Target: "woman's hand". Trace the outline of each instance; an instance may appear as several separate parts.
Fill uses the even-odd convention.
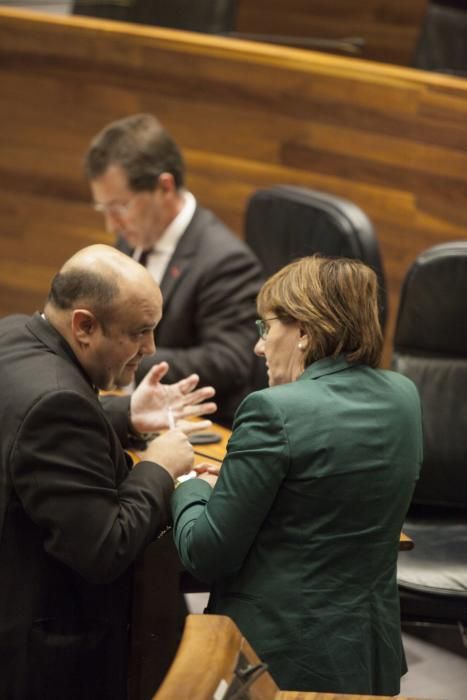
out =
[[[205,481],[212,487],[214,487],[217,481],[218,477],[220,473],[221,466],[206,462],[204,462],[194,466],[194,471],[196,471],[199,479]]]

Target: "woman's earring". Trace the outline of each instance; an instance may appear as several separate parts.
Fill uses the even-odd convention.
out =
[[[302,343],[298,343],[298,348],[301,349],[303,348],[303,344]]]

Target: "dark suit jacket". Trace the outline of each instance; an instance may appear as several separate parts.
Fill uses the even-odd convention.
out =
[[[195,576],[214,583],[208,608],[209,612],[231,616],[282,688],[344,693],[393,695],[399,692],[400,676],[405,667],[401,641],[396,567],[400,532],[422,460],[421,409],[417,391],[411,380],[395,373],[327,358],[312,364],[297,381],[253,393],[239,407],[220,477],[213,491],[205,482],[195,479],[182,484],[172,496],[176,545],[186,568]]]
[[[156,355],[143,360],[137,375],[140,380],[155,362],[167,361],[171,367],[165,381],[174,382],[193,372],[199,373],[202,385],[214,385],[219,410],[213,419],[230,425],[240,400],[251,390],[255,365],[253,348],[257,338],[254,323],[256,317],[255,300],[262,281],[259,263],[246,245],[230,232],[211,211],[197,207],[193,218],[179,242],[161,284],[164,303],[163,316],[156,330]],[[133,253],[123,240],[118,240],[117,247],[128,254]]]
[[[67,343],[38,313],[34,317],[10,316],[0,321],[0,570],[0,657],[3,661],[0,676],[0,697],[9,700],[95,700],[121,700],[126,697],[127,651],[132,561],[169,519],[168,501],[174,485],[168,473],[157,465],[145,461],[131,472],[118,437],[100,405],[98,397]]]

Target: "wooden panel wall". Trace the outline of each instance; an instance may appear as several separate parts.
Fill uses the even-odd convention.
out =
[[[88,189],[82,174],[82,156],[92,135],[110,120],[139,111],[153,112],[167,125],[186,153],[190,187],[204,205],[214,209],[241,237],[245,202],[254,189],[276,183],[298,184],[342,195],[362,206],[374,223],[380,240],[389,286],[392,329],[401,281],[411,261],[420,251],[436,243],[467,237],[467,84],[466,80],[322,54],[82,18],[53,18],[4,10],[0,14],[0,314],[39,309],[54,271],[72,252],[88,243],[111,240],[103,231],[101,218],[90,208]]]
[[[311,37],[325,39],[339,39],[350,36],[363,38],[365,42],[360,57],[366,59],[406,66],[410,66],[427,4],[427,0],[237,0],[237,30],[243,32],[288,35],[294,37]]]

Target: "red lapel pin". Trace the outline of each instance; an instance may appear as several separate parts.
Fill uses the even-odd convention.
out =
[[[177,279],[182,273],[181,269],[178,266],[174,265],[172,267],[171,265],[170,272],[169,270],[170,275],[173,279]]]

